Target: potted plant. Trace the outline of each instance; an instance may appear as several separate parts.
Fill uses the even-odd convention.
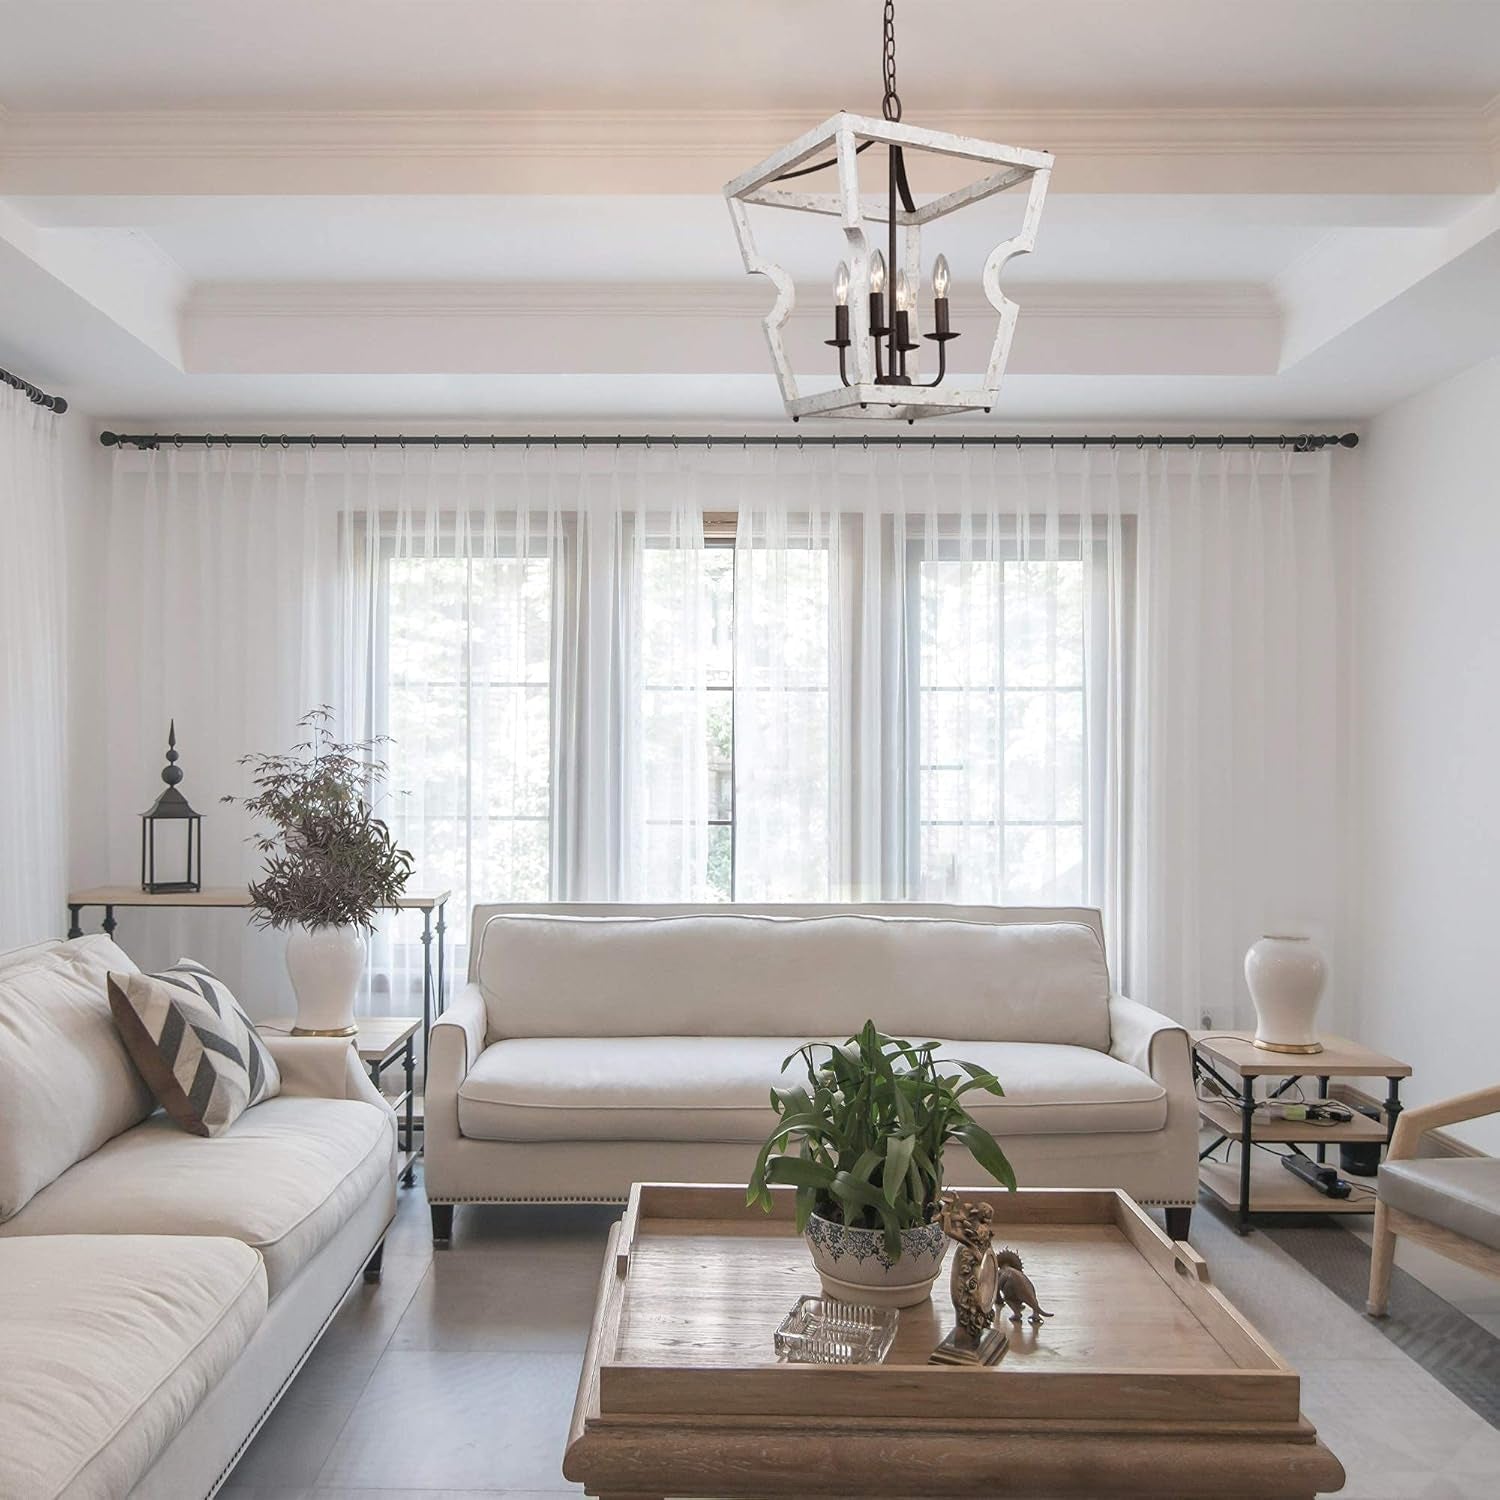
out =
[[[779,1119],[761,1151],[749,1184],[747,1202],[771,1209],[771,1184],[796,1188],[796,1227],[806,1238],[826,1296],[898,1308],[925,1301],[943,1264],[947,1241],[938,1217],[945,1145],[957,1140],[993,1179],[1013,1191],[1017,1180],[996,1139],[969,1115],[961,1100],[973,1090],[1004,1094],[994,1075],[966,1061],[934,1058],[935,1043],[914,1044],[884,1035],[868,1020],[860,1033],[843,1044],[809,1043],[784,1060],[783,1071],[799,1056],[808,1074],[806,1084],[771,1090],[771,1101]]]
[[[379,911],[395,904],[412,872],[412,855],[398,846],[385,822],[374,816],[367,796],[385,779],[386,767],[374,754],[383,739],[341,744],[333,736],[331,711],[326,705],[305,715],[298,725],[307,735],[286,754],[244,756],[240,763],[251,768],[255,794],[247,798],[224,797],[271,824],[271,833],[252,835],[252,843],[266,857],[263,877],[251,885],[252,925],[289,930],[286,961],[297,1002],[296,1035],[353,1035],[354,1003],[366,961],[367,939]]]

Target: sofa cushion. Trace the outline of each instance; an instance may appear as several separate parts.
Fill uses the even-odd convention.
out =
[[[175,1122],[194,1135],[221,1135],[244,1110],[278,1094],[281,1085],[277,1065],[227,985],[201,964],[183,958],[171,968],[155,974],[111,974],[108,981],[109,1005],[131,1056],[159,1102]]]
[[[362,1101],[281,1096],[244,1113],[225,1134],[210,1138],[189,1135],[159,1114],[119,1136],[39,1193],[21,1214],[0,1227],[0,1236],[105,1233],[226,1236],[243,1241],[263,1254],[272,1299],[395,1169],[395,1142],[388,1111]]]
[[[10,955],[0,971],[0,1220],[6,1220],[73,1164],[146,1117],[154,1107],[149,1090],[130,1059],[109,1011],[105,979],[108,971],[133,972],[135,965],[107,936],[93,935],[59,944],[42,945]]]
[[[233,1239],[183,1237],[165,1244],[156,1236],[90,1235],[0,1240],[0,1485],[0,1495],[39,1500],[110,1500],[128,1493],[240,1354],[264,1318],[267,1302],[265,1270],[257,1253]]]
[[[1500,1159],[1486,1157],[1401,1160],[1382,1164],[1378,1178],[1380,1199],[1390,1206],[1500,1251]]]
[[[1078,923],[1021,924],[859,915],[793,918],[740,914],[622,918],[502,914],[485,923],[477,970],[492,1037],[726,1036],[852,1035],[870,1018],[885,1032],[920,1040],[933,1037],[1070,1044],[1108,1050],[1110,982],[1101,943],[1093,929]]]
[[[458,1088],[459,1127],[465,1137],[504,1141],[647,1140],[737,1143],[762,1141],[774,1124],[769,1089],[804,1077],[800,1058],[782,1075],[780,1063],[802,1043],[790,1037],[629,1037],[593,1039],[512,1039],[489,1045]],[[1049,1044],[964,1042],[946,1043],[937,1056],[961,1058],[993,1071],[1007,1092],[1003,1099],[975,1091],[964,1097],[973,1116],[998,1136],[1143,1132],[1164,1128],[1167,1108],[1165,1089],[1138,1069],[1092,1049]]]

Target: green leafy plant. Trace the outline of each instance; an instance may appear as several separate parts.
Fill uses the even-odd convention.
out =
[[[307,736],[284,754],[243,756],[239,763],[252,768],[253,796],[222,798],[269,822],[272,833],[252,835],[252,843],[266,857],[264,876],[251,885],[252,924],[270,928],[340,926],[349,925],[372,929],[379,911],[396,903],[414,867],[411,854],[398,846],[386,823],[374,816],[367,796],[386,778],[386,767],[374,754],[385,738],[352,743],[337,742],[332,728],[333,712],[326,705],[306,714],[299,723]]]
[[[800,1233],[813,1213],[848,1226],[882,1230],[887,1254],[900,1257],[900,1231],[926,1224],[936,1211],[943,1182],[942,1153],[950,1140],[962,1144],[989,1175],[1009,1190],[1017,1187],[1014,1172],[999,1144],[965,1109],[962,1097],[975,1090],[1003,1096],[1001,1085],[989,1071],[956,1059],[934,1060],[935,1043],[914,1044],[884,1035],[868,1020],[859,1034],[842,1044],[810,1043],[785,1059],[782,1072],[799,1056],[805,1062],[807,1084],[771,1089],[771,1102],[780,1119],[761,1150],[748,1186],[747,1203],[771,1209],[771,1184],[796,1188],[796,1223]]]

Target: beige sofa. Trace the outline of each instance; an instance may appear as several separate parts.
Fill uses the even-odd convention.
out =
[[[343,1039],[269,1039],[283,1081],[280,1095],[247,1111],[225,1135],[209,1140],[187,1134],[158,1112],[120,1042],[108,1009],[104,974],[135,967],[108,938],[95,936],[0,955],[0,1495],[39,1500],[193,1500],[213,1494],[304,1360],[361,1270],[372,1280],[396,1201],[395,1119]]]
[[[479,906],[474,909],[468,983],[432,1028],[425,1100],[425,1179],[437,1242],[449,1239],[455,1204],[622,1200],[634,1180],[743,1182],[774,1119],[768,1098],[783,1059],[806,1039],[844,1039],[870,1017],[889,1034],[942,1042],[947,1052],[993,1070],[1006,1089],[1005,1099],[969,1096],[976,1117],[1002,1141],[1024,1185],[1121,1186],[1141,1202],[1167,1208],[1173,1233],[1184,1235],[1197,1190],[1197,1117],[1186,1032],[1167,1018],[1112,991],[1097,910],[898,905],[846,906]],[[984,1180],[968,1153],[954,1150],[947,1161],[947,1179],[960,1185]]]

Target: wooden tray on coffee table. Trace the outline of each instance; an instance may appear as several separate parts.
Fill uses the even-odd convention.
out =
[[[1171,1242],[1127,1195],[1113,1190],[960,1190],[995,1205],[996,1243],[1018,1249],[1052,1318],[1040,1325],[1005,1323],[1011,1345],[999,1365],[985,1370],[929,1365],[926,1358],[954,1322],[943,1275],[929,1304],[901,1311],[897,1339],[882,1366],[838,1367],[779,1363],[772,1333],[800,1295],[820,1290],[806,1248],[795,1233],[791,1190],[777,1190],[772,1214],[745,1207],[743,1187],[638,1184],[611,1235],[564,1463],[564,1476],[607,1500],[663,1500],[667,1497],[884,1496],[1256,1497],[1260,1500],[1301,1500],[1340,1489],[1344,1471],[1300,1412],[1300,1379],[1210,1282],[1207,1265],[1189,1245]]]

